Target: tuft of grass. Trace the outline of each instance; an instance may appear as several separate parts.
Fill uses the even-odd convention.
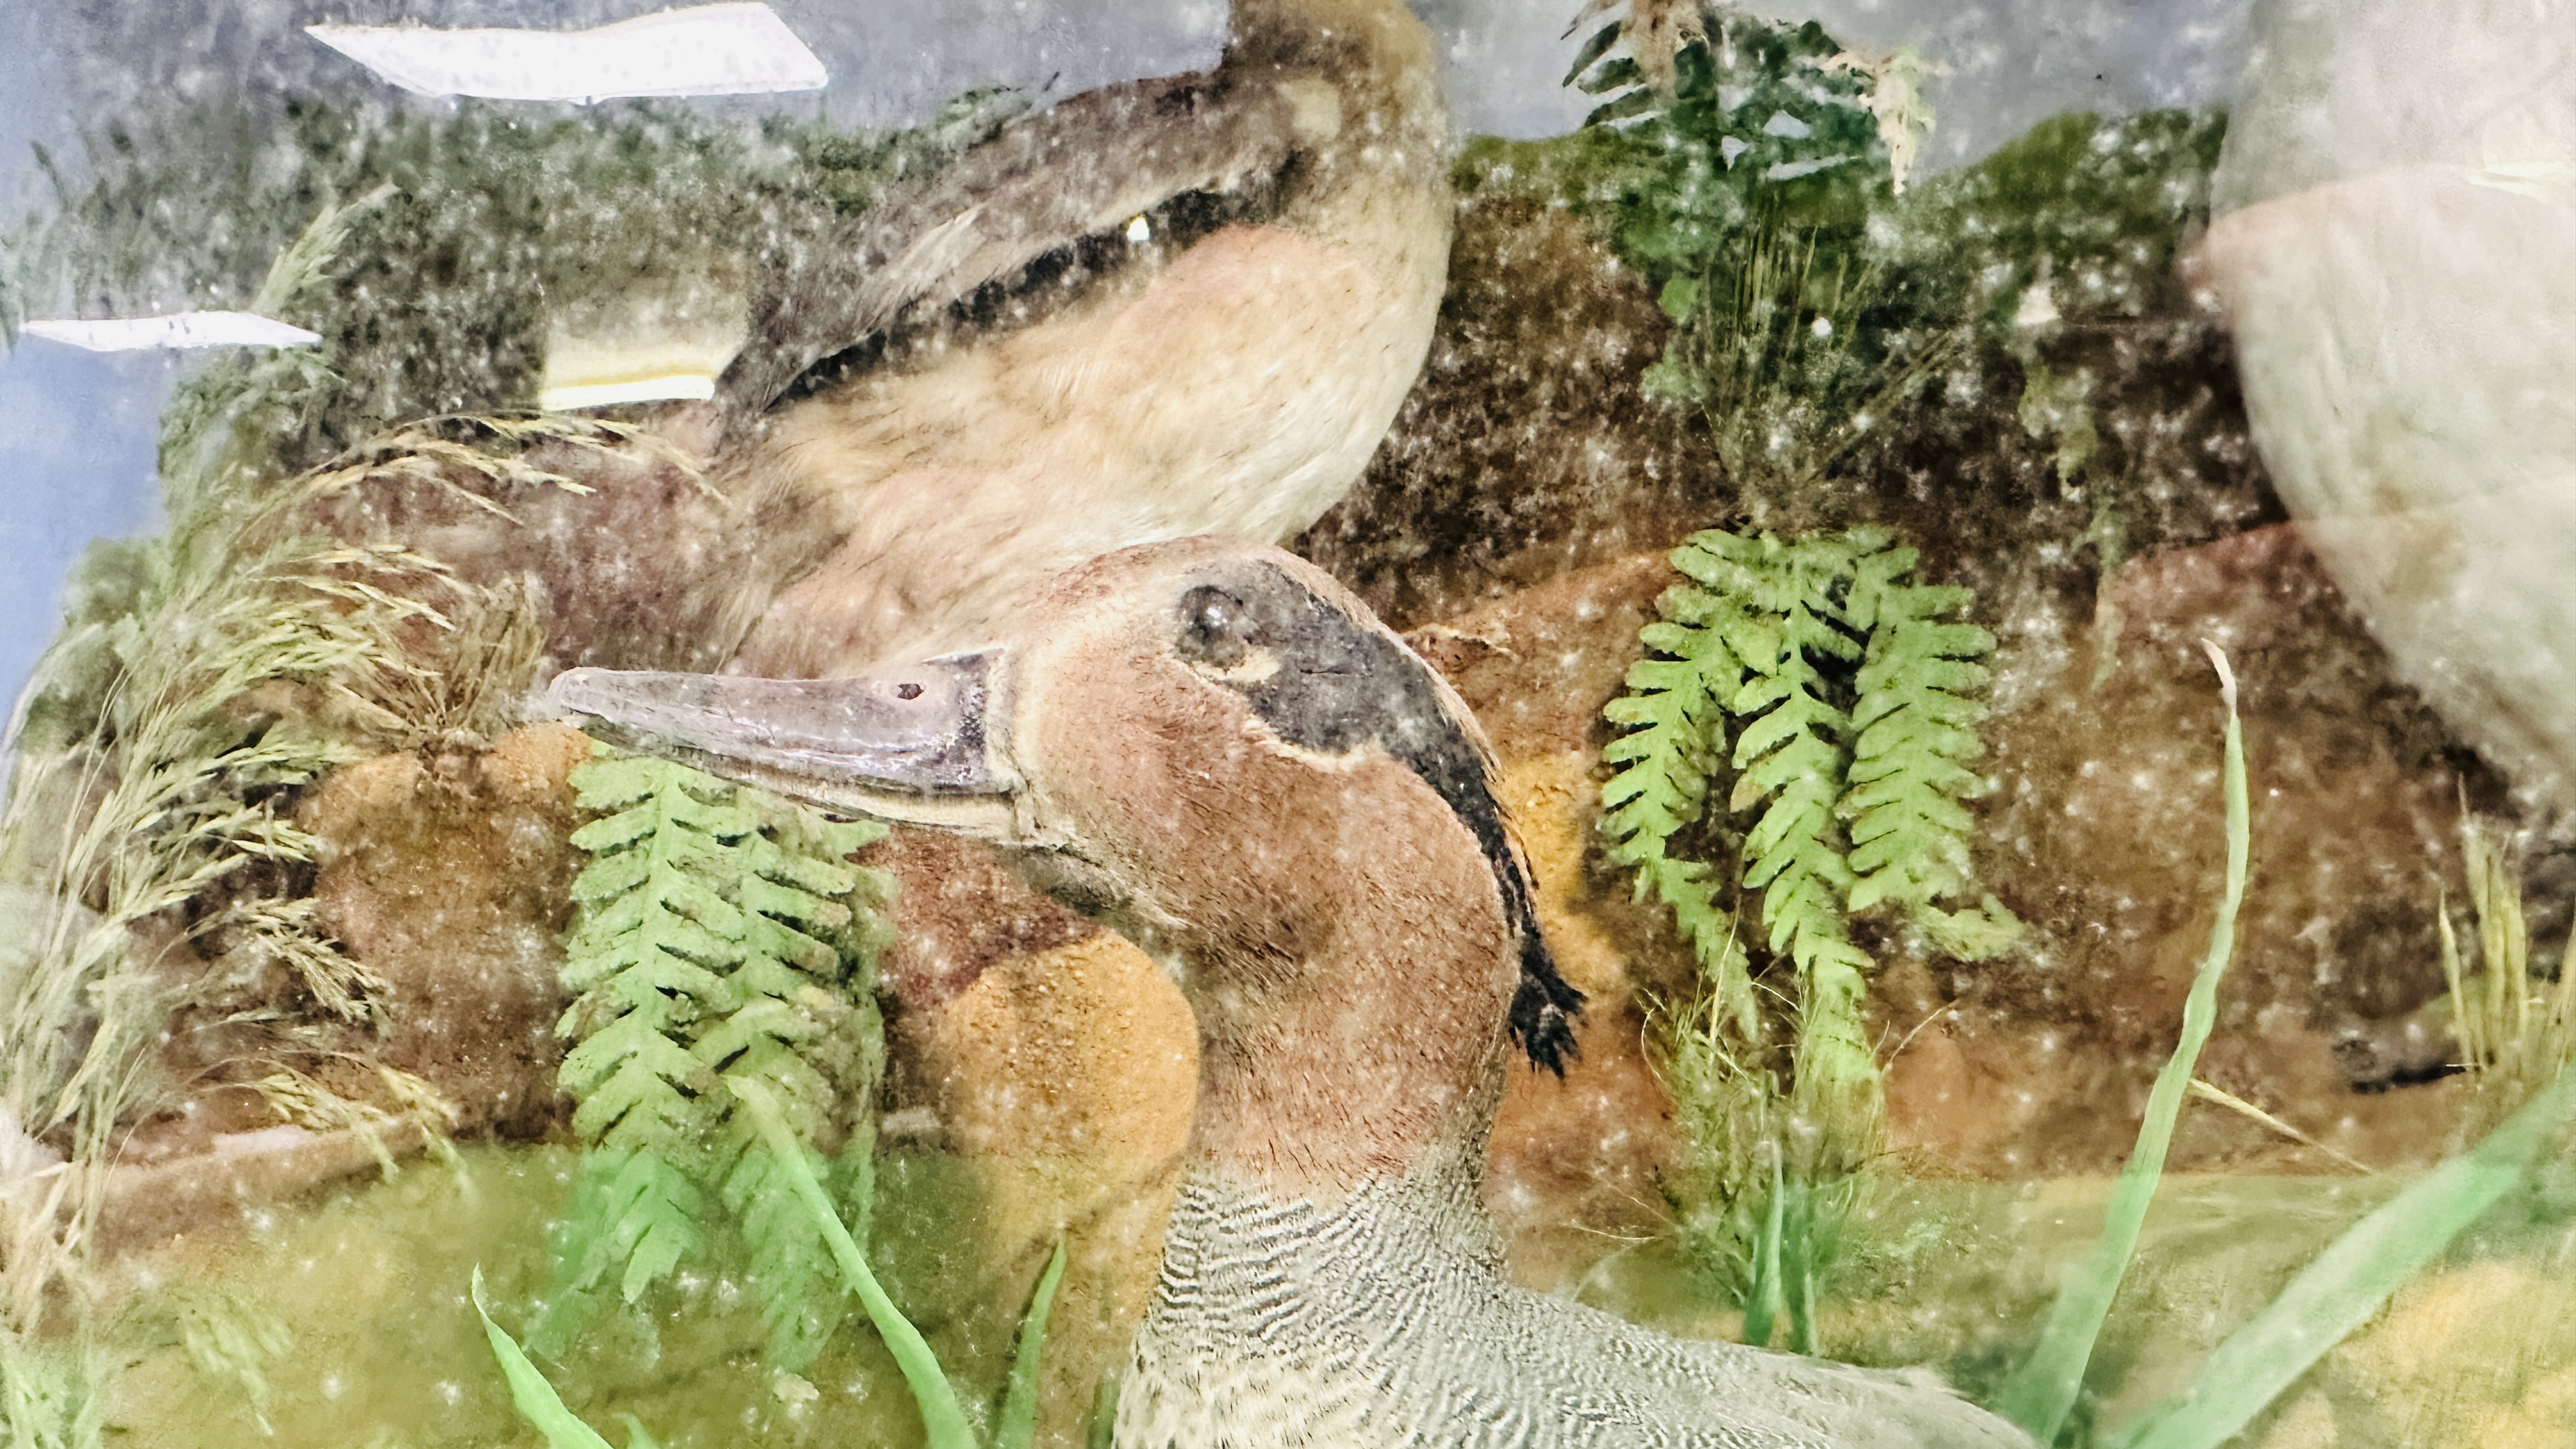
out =
[[[2545,1150],[2576,1117],[2576,1073],[2563,1070],[2469,1152],[2441,1164],[2348,1230],[2296,1276],[2257,1316],[2216,1348],[2186,1391],[2107,1440],[2107,1449],[2216,1449],[2229,1441],[2339,1342],[2371,1320],[2394,1293],[2445,1249],[2457,1235],[2528,1175]]]
[[[2181,1038],[2153,1086],[2137,1142],[2112,1192],[2104,1230],[2087,1259],[2069,1271],[2032,1354],[1995,1392],[1988,1407],[2030,1433],[2041,1445],[2054,1444],[2076,1402],[2101,1328],[2136,1246],[2140,1229],[2159,1182],[2176,1122],[2192,1081],[2197,1059],[2215,1023],[2217,988],[2231,960],[2250,856],[2250,812],[2242,731],[2237,715],[2235,681],[2224,654],[2213,644],[2203,643],[2219,675],[2227,715],[2224,752],[2227,860],[2224,890],[2208,947],[2186,999]]]
[[[2441,958],[2461,1065],[2474,1077],[2489,1120],[2499,1119],[2560,1075],[2576,1057],[2576,979],[2563,948],[2554,980],[2534,975],[2529,931],[2522,910],[2522,885],[2501,831],[2469,816],[2462,823],[2463,854],[2476,929],[2476,971],[2465,963],[2446,900],[2437,908]]]

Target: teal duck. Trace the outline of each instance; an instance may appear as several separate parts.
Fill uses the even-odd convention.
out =
[[[1175,974],[1197,1018],[1202,1068],[1188,1166],[1168,1230],[1160,1279],[1122,1386],[1114,1441],[1121,1446],[1703,1446],[1707,1449],[2027,1449],[2023,1434],[1929,1381],[1737,1345],[1677,1340],[1508,1283],[1477,1190],[1486,1137],[1512,1057],[1563,1071],[1581,998],[1556,975],[1534,921],[1528,876],[1492,794],[1484,738],[1457,696],[1354,598],[1302,560],[1238,541],[1199,539],[1129,548],[1067,571],[993,632],[993,646],[867,676],[812,680],[574,670],[553,682],[551,700],[604,734],[822,805],[963,833],[1000,845],[1034,884],[1129,935]]]

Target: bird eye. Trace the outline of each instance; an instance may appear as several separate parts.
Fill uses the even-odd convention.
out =
[[[1242,663],[1248,654],[1250,626],[1242,600],[1214,586],[1203,585],[1191,589],[1181,600],[1182,629],[1175,643],[1176,652],[1191,662],[1228,670]]]

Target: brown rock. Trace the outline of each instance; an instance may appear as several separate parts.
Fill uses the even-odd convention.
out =
[[[938,1291],[949,1304],[967,1303],[960,1325],[981,1357],[1009,1352],[1007,1335],[1055,1241],[1067,1243],[1069,1263],[1050,1326],[1041,1392],[1041,1422],[1051,1441],[1079,1442],[1095,1385],[1123,1354],[1159,1271],[1162,1233],[1195,1109],[1198,1041],[1189,1007],[1162,968],[1122,937],[1104,932],[1026,953],[998,953],[952,998],[901,1013],[896,1020],[899,1113],[886,1121],[890,1136],[932,1135],[963,1174],[974,1242],[961,1244],[981,1284],[959,1282],[954,1253]],[[938,1232],[943,1238],[961,1236],[962,1221]],[[918,1113],[936,1125],[906,1122]]]
[[[569,887],[579,862],[566,840],[576,821],[566,773],[587,754],[588,740],[569,728],[548,724],[517,729],[486,750],[380,756],[333,774],[300,812],[300,823],[324,841],[315,895],[324,927],[387,982],[387,1034],[371,1053],[384,1064],[426,1079],[458,1110],[460,1130],[488,1129],[519,1137],[544,1135],[560,1115],[554,1073],[562,1052],[552,1028],[567,1002],[557,982],[561,934],[570,919]]]

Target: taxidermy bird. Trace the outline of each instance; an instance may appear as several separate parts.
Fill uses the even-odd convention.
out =
[[[716,486],[740,505],[737,551],[746,561],[740,668],[768,675],[826,675],[893,652],[930,652],[965,639],[1015,592],[1083,559],[1134,542],[1222,531],[1276,541],[1304,529],[1355,482],[1423,364],[1444,282],[1451,224],[1446,125],[1430,36],[1398,0],[1235,0],[1230,43],[1213,71],[1097,88],[1016,123],[783,272],[719,387]]]
[[[2576,814],[2576,594],[2565,583],[2576,548],[2576,5],[2566,0],[2486,0],[2427,9],[2396,0],[2334,0],[2311,6],[2254,8],[2249,63],[2212,185],[2212,224],[2185,264],[2197,288],[2228,316],[2251,432],[2284,505],[2404,678],[2544,814]]]
[[[980,648],[888,673],[820,681],[574,670],[550,686],[554,703],[626,741],[826,806],[956,831],[1000,845],[1033,883],[1115,925],[1166,963],[1191,1003],[1201,1040],[1201,1078],[1184,1182],[1170,1220],[1159,1281],[1120,1391],[1114,1442],[1122,1446],[1813,1446],[2027,1446],[2020,1432],[1928,1382],[1737,1345],[1673,1340],[1577,1304],[1508,1286],[1477,1191],[1485,1141],[1512,1056],[1562,1068],[1578,996],[1556,975],[1533,921],[1528,878],[1491,793],[1484,740],[1456,695],[1353,598],[1317,570],[1275,549],[1201,538],[1127,549],[1052,581]]]
[[[733,658],[755,674],[826,675],[896,652],[934,652],[991,616],[1013,592],[1087,557],[1135,542],[1222,530],[1276,541],[1304,529],[1354,484],[1423,365],[1445,281],[1453,204],[1446,178],[1448,134],[1431,37],[1398,0],[1236,0],[1221,63],[1206,72],[1102,86],[1025,117],[791,257],[755,289],[750,336],[719,379],[715,400],[656,409],[653,447],[536,444],[521,479],[496,482],[427,466],[392,439],[375,483],[327,498],[311,523],[344,539],[387,538],[427,549],[471,582],[537,580],[546,599],[547,652],[562,664],[706,668]],[[673,443],[705,468],[705,484],[664,462]]]

